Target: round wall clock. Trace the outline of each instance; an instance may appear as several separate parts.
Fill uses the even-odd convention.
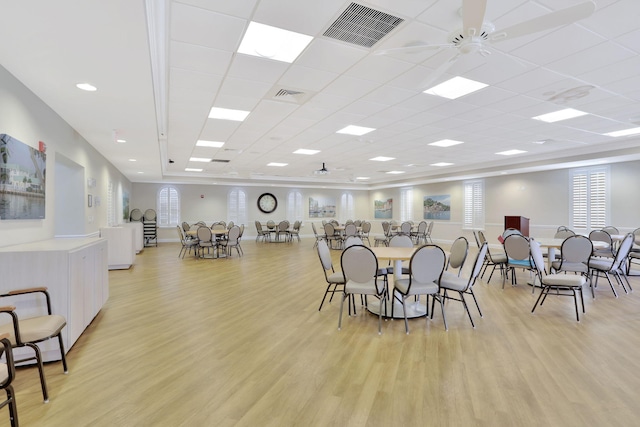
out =
[[[277,207],[277,199],[273,194],[269,193],[264,193],[259,196],[257,203],[259,209],[264,213],[272,213]]]

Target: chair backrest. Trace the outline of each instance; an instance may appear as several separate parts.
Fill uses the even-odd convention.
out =
[[[554,238],[559,239],[565,239],[572,236],[575,236],[575,234],[572,230],[566,229],[558,231],[554,234]]]
[[[636,228],[633,232],[634,238],[634,244],[636,245],[640,245],[640,228]]]
[[[237,242],[240,235],[240,228],[241,227],[233,225],[230,230],[229,228],[228,235],[228,242],[232,243],[236,243]]]
[[[569,230],[569,228],[565,226],[560,226],[557,228],[557,232],[567,230]]]
[[[626,260],[633,245],[634,239],[634,235],[631,233],[627,233],[621,242],[615,257],[614,263],[612,265],[611,270],[616,270],[624,266],[625,260]]]
[[[589,235],[589,239],[592,241],[601,241],[607,243],[611,248],[612,243],[612,239],[610,234],[606,231],[602,230],[592,230]]]
[[[333,271],[333,266],[329,248],[325,240],[318,241],[317,250],[320,261],[325,271],[325,276],[327,270]]]
[[[364,235],[368,235],[370,232],[371,228],[371,224],[372,223],[364,221],[366,222],[362,222],[361,226],[361,230],[363,234]]]
[[[544,260],[541,248],[539,243],[534,239],[530,239],[529,246],[529,251],[532,261],[532,265],[536,270],[538,275],[542,278],[546,273]]]
[[[389,242],[389,246],[392,247],[414,247],[413,242],[410,237],[411,236],[401,235],[394,235]]]
[[[179,236],[180,241],[183,245],[185,242],[184,231],[182,230],[181,226],[178,225],[177,227],[177,231]]]
[[[353,224],[355,222],[351,219],[349,219],[345,221],[345,225]]]
[[[143,217],[143,215],[140,209],[135,208],[131,210],[130,215],[130,221],[141,221]]]
[[[522,235],[521,231],[514,228],[508,228],[502,233],[502,237],[505,239],[510,236],[514,234]]]
[[[562,244],[561,248],[562,262],[581,263],[581,262],[588,263],[590,257],[593,252],[593,245],[590,239],[585,236],[579,235],[572,235],[574,236],[567,237]]]
[[[472,269],[468,286],[472,286],[479,275],[481,270],[484,263],[484,260],[487,254],[488,250],[488,243],[486,242],[480,246],[474,265]]]
[[[275,223],[273,220],[268,220],[266,224],[268,229],[274,229],[276,224]]]
[[[521,234],[511,234],[505,239],[504,244],[505,252],[508,258],[515,260],[528,260],[530,255],[529,240]]]
[[[385,236],[389,236],[390,230],[391,229],[390,224],[388,221],[384,221],[381,223],[383,230],[383,232]]]
[[[461,236],[456,239],[452,245],[450,251],[450,255],[448,260],[447,269],[450,267],[454,269],[462,269],[468,253],[468,242],[465,237]]]
[[[345,241],[344,245],[345,249],[351,246],[356,245],[364,245],[364,244],[361,238],[357,236],[349,236]]]
[[[255,223],[256,229],[260,235],[261,231],[262,233],[262,224],[258,221],[256,219]]]
[[[289,225],[290,225],[288,221],[282,220],[278,225],[278,230],[281,231],[285,231],[289,229]]]
[[[217,222],[211,225],[213,226],[211,228],[214,230],[224,230],[226,229],[226,225],[222,222]]]
[[[155,221],[157,217],[156,212],[155,210],[151,209],[147,209],[144,213],[144,220],[147,221]]]
[[[355,224],[351,223],[350,223],[345,226],[345,235],[348,236],[356,236],[357,234],[357,227]]]
[[[335,233],[335,229],[333,224],[329,222],[328,221],[325,225],[324,223],[324,228],[325,234],[329,237],[334,235]]]
[[[430,235],[433,229],[434,225],[434,221],[430,221],[428,224],[427,231],[427,235]]]
[[[238,227],[240,227],[240,233],[239,237],[240,239],[243,235],[245,228],[245,226],[246,225],[242,224]]]
[[[421,221],[418,225],[418,231],[417,229],[418,234],[423,234],[426,232],[428,225],[429,224],[425,221]]]
[[[354,223],[356,226],[357,227],[361,227],[363,223],[363,221],[361,220],[355,220]]]
[[[194,224],[197,226],[206,226],[206,223],[203,221],[199,221]]]
[[[182,222],[182,228],[184,232],[185,232],[189,231],[190,227],[190,225],[186,222]]]
[[[212,233],[210,228],[206,226],[199,226],[197,230],[197,236],[200,242],[210,242],[212,239]]]
[[[293,228],[294,231],[299,231],[299,230],[301,226],[301,222],[299,220],[295,220],[297,221],[294,221]]]
[[[611,226],[606,226],[602,228],[602,230],[608,232],[610,235],[615,234],[619,234],[619,230],[615,227]]]
[[[313,233],[316,238],[318,237],[318,235],[315,224],[313,221],[311,224]]]
[[[230,221],[227,225],[227,229],[229,229],[229,230],[235,225],[233,221]]]
[[[377,278],[378,264],[375,254],[367,246],[355,245],[343,250],[341,257],[341,265],[344,277],[347,282],[351,281],[363,284],[373,282],[377,294],[381,294],[384,289],[384,285],[382,281],[378,282]]]
[[[411,223],[407,221],[408,222],[403,222],[401,225],[401,233],[407,235],[409,235],[411,232],[412,225]]]
[[[418,248],[413,254],[410,260],[410,282],[407,291],[408,294],[414,281],[421,283],[428,283],[432,282],[439,283],[440,278],[444,269],[446,257],[444,251],[438,246],[429,244]]]

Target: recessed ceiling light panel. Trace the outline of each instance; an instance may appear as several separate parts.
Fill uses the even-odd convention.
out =
[[[435,166],[440,167],[449,166],[453,165],[453,163],[443,162],[439,162],[437,163],[431,164],[431,166]]]
[[[526,153],[527,151],[515,149],[511,149],[513,150],[509,150],[495,153],[495,154],[507,156],[519,154]]]
[[[185,171],[188,172],[201,172],[204,170],[200,168],[185,168]]]
[[[465,142],[447,139],[444,139],[439,141],[438,141],[428,144],[429,145],[441,147],[448,147],[460,144],[462,144]]]
[[[406,171],[401,171],[394,170],[386,172],[388,174],[404,174],[405,172]]]
[[[286,166],[289,164],[287,163],[271,162],[272,163],[268,163],[267,166],[282,167]]]
[[[196,142],[196,146],[205,147],[215,148],[219,148],[223,146],[225,142],[213,141],[203,140],[199,140]]]
[[[238,49],[238,53],[261,57],[283,62],[292,63],[308,45],[314,37],[255,22],[250,22],[246,32]]]
[[[483,83],[457,76],[431,88],[424,91],[424,93],[450,99],[455,99],[487,87],[488,85]]]
[[[244,121],[250,112],[248,111],[231,109],[214,107],[211,109],[208,117],[214,119],[218,119],[236,121]]]
[[[640,134],[640,127],[636,127],[634,128],[633,128],[622,130],[606,133],[603,135],[614,137],[626,136]]]
[[[210,158],[190,157],[189,161],[194,162],[211,162],[212,159]]]
[[[295,154],[299,154],[312,155],[316,154],[320,152],[320,150],[303,149],[299,149],[293,152]]]
[[[533,119],[543,121],[549,123],[560,121],[582,116],[586,115],[589,113],[570,108],[561,110],[533,117]]]
[[[94,86],[88,83],[79,83],[75,86],[78,88],[85,91],[89,91],[92,92],[97,90],[98,89]]]
[[[376,161],[388,161],[393,160],[396,158],[387,157],[383,156],[380,156],[369,159],[369,160]]]
[[[337,133],[344,134],[359,136],[366,134],[375,130],[375,128],[371,128],[351,125],[349,125],[344,128],[337,131]]]

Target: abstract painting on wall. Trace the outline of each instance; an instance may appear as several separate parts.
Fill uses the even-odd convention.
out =
[[[45,215],[45,201],[46,155],[44,151],[37,150],[6,134],[0,134],[0,219],[5,220],[43,219]]]
[[[327,198],[315,198],[309,197],[309,218],[317,218],[336,217],[336,203],[335,199]]]
[[[436,195],[434,196],[424,196],[423,209],[423,218],[433,220],[450,220],[451,206],[451,199],[450,195]]]
[[[391,219],[393,212],[393,199],[389,199],[385,200],[374,200],[374,218],[379,219]]]

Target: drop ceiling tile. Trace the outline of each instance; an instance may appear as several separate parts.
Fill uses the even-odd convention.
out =
[[[636,53],[640,53],[640,29],[637,29],[617,37],[614,41],[627,48],[635,51]]]
[[[581,21],[582,25],[600,34],[604,37],[613,38],[638,29],[638,19],[640,16],[640,2],[633,0],[619,0],[610,5],[604,5],[599,2],[595,12],[592,16]]]
[[[247,24],[246,20],[241,19],[230,16],[204,10],[200,8],[174,2],[172,5],[171,16],[171,40],[234,52],[237,49]]]
[[[225,74],[232,58],[232,53],[228,51],[219,50],[196,45],[173,41],[170,44],[170,67],[205,73],[221,75]]]
[[[317,69],[333,73],[343,73],[367,55],[368,51],[362,48],[349,45],[345,43],[341,43],[326,39],[318,38],[312,41],[295,62],[298,65]]]
[[[274,84],[282,76],[289,66],[289,64],[280,61],[276,61],[243,54],[236,54],[228,71],[228,76],[241,79],[268,82]]]
[[[289,68],[282,76],[279,80],[277,84],[287,87],[297,88],[306,91],[312,91],[316,92],[321,90],[326,86],[337,78],[340,74],[315,69],[293,64]]]
[[[253,11],[258,0],[235,0],[231,1],[225,0],[179,0],[180,3],[184,3],[204,9],[225,14],[231,15],[245,19],[249,19]]]
[[[604,64],[609,64],[614,63],[637,56],[637,53],[612,42],[605,42],[568,56],[547,65],[549,69],[569,75],[576,75],[583,74],[598,69]]]
[[[361,60],[343,74],[345,76],[374,81],[380,83],[385,83],[390,80],[397,77],[414,66],[414,65],[408,62],[395,59],[388,56],[381,56],[371,55]]]
[[[292,31],[314,36],[320,35],[330,24],[341,11],[344,4],[344,0],[328,0],[309,2],[294,0],[261,0],[256,9],[252,20],[265,24]]]

